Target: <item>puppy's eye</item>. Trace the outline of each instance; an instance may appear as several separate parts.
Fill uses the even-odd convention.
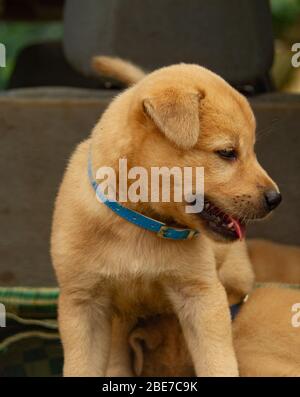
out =
[[[237,151],[234,149],[229,148],[231,149],[226,149],[217,151],[216,153],[222,158],[228,160],[233,160],[237,159]]]

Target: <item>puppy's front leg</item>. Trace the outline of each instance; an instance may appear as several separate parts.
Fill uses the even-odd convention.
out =
[[[113,321],[112,330],[112,338],[111,345],[109,362],[106,374],[106,376],[113,377],[133,377],[134,375],[132,368],[132,357],[129,345],[129,334],[136,322],[136,320],[115,317]]]
[[[111,336],[111,322],[110,303],[108,298],[99,298],[99,302],[79,300],[72,296],[62,293],[59,298],[59,327],[64,350],[64,376],[104,376],[108,362]]]
[[[219,281],[215,280],[213,283],[202,285],[194,282],[182,284],[178,283],[167,287],[168,294],[181,323],[183,331],[195,368],[197,376],[238,376],[238,368],[232,341],[231,322],[227,298],[225,290]]]

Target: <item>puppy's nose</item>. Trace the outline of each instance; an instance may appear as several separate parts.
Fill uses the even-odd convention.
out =
[[[275,190],[269,190],[264,193],[264,195],[267,209],[270,211],[271,211],[277,207],[280,203],[282,200],[282,198],[281,193]]]

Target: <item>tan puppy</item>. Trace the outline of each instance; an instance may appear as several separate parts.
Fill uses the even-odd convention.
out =
[[[236,319],[233,326],[234,345],[236,350],[239,366],[241,376],[300,376],[300,330],[299,326],[300,322],[299,310],[300,300],[300,290],[296,290],[284,288],[279,288],[274,285],[274,287],[266,288],[259,288],[253,292]]]
[[[174,311],[180,320],[197,375],[208,376],[237,376],[238,370],[232,342],[230,315],[225,290],[218,276],[218,270],[223,268],[222,282],[243,291],[250,290],[253,280],[245,246],[237,240],[244,237],[246,220],[265,217],[281,200],[277,187],[258,163],[254,152],[255,132],[255,120],[247,100],[214,73],[196,65],[181,64],[160,69],[148,75],[116,98],[110,105],[94,129],[90,138],[78,146],[69,163],[56,202],[53,224],[51,252],[61,291],[59,303],[59,322],[64,351],[64,375],[96,376],[105,374],[109,357],[112,317],[117,314],[123,323],[119,330],[125,338],[138,316]],[[157,234],[146,231],[126,221],[97,200],[87,174],[88,157],[91,153],[94,176],[99,166],[112,167],[118,174],[118,162],[120,158],[128,159],[128,168],[141,165],[150,171],[151,167],[205,167],[205,210],[198,214],[187,214],[184,202],[126,202],[124,206],[171,225],[200,230],[200,236],[189,240],[177,241],[160,238]],[[118,356],[121,362],[120,367],[130,359],[128,350],[124,349]]]
[[[269,241],[256,239],[247,240],[248,250],[255,275],[256,282],[277,282],[291,284],[300,284],[300,247],[280,244]]]
[[[233,339],[241,376],[279,376],[300,376],[300,309],[300,290],[295,290],[279,287],[275,285],[267,288],[259,288],[252,293],[247,301],[242,307],[233,324]],[[195,376],[191,358],[185,343],[180,326],[175,316],[165,315],[154,318],[149,318],[133,330],[129,336],[129,342],[133,354],[132,365],[135,376]],[[298,312],[292,310],[295,304],[298,304]],[[114,372],[113,366],[109,371]],[[295,322],[293,326],[293,316]]]

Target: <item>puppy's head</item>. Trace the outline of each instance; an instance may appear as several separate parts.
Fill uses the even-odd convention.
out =
[[[134,164],[145,165],[150,168],[154,166],[181,167],[204,167],[205,195],[204,210],[197,214],[190,214],[185,211],[186,203],[169,202],[149,203],[149,209],[166,219],[174,219],[177,224],[197,228],[214,239],[233,241],[244,236],[246,222],[251,219],[263,218],[280,203],[281,197],[276,185],[257,161],[254,149],[255,141],[255,119],[247,100],[217,75],[199,66],[182,64],[163,68],[149,75],[135,87],[129,122],[134,124],[132,131],[136,145],[132,153]]]

